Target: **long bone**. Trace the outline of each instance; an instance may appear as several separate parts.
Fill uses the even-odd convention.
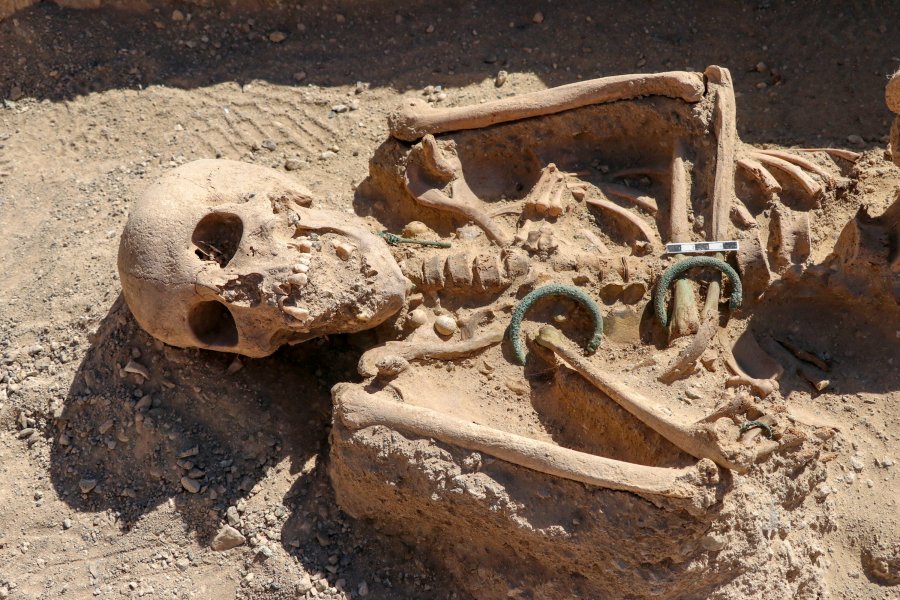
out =
[[[469,339],[458,341],[443,341],[435,339],[428,339],[397,341],[388,342],[384,345],[369,350],[361,356],[358,365],[358,372],[365,377],[373,377],[382,371],[381,365],[387,362],[392,362],[397,358],[407,361],[430,359],[450,360],[467,356],[499,343],[503,340],[505,330],[503,326],[498,323],[488,327],[485,331]]]
[[[690,186],[684,148],[682,142],[676,142],[671,163],[670,214],[670,224],[669,233],[671,242],[690,242],[690,227],[688,217],[688,208],[690,204]],[[696,301],[691,284],[687,279],[681,278],[674,282],[673,299],[673,309],[669,332],[671,340],[697,331],[699,324],[699,316]],[[681,260],[682,255],[678,255],[675,260]]]
[[[465,180],[460,159],[453,154],[444,154],[432,135],[427,135],[411,152],[406,168],[405,183],[408,191],[420,204],[432,208],[453,213],[470,220],[480,227],[491,240],[501,246],[508,245],[511,237],[499,227],[484,208],[482,202],[471,189]],[[423,170],[440,179],[439,185],[431,183]],[[440,189],[445,187],[449,178],[450,196]]]
[[[664,96],[692,103],[700,101],[705,91],[703,80],[698,73],[675,71],[655,74],[637,74],[614,76],[575,83],[476,105],[439,109],[434,109],[422,102],[415,102],[388,117],[391,136],[404,141],[415,141],[428,134],[483,128],[500,123],[553,114],[590,105],[633,99],[643,96]]]
[[[597,388],[642,422],[685,452],[697,458],[708,458],[724,468],[742,473],[747,472],[755,457],[755,453],[738,442],[737,428],[730,419],[724,417],[714,423],[702,422],[687,425],[662,414],[651,399],[623,384],[617,375],[603,370],[591,364],[569,346],[560,332],[551,326],[543,326],[535,340],[540,345],[550,350]]]
[[[715,502],[715,488],[718,481],[717,469],[711,461],[703,460],[687,468],[663,468],[640,465],[597,456],[484,426],[425,408],[368,394],[358,386],[342,382],[333,389],[336,416],[344,426],[353,431],[375,426],[383,426],[411,435],[429,438],[466,449],[483,453],[513,464],[546,474],[599,487],[636,493],[656,503],[662,498],[687,501],[686,508],[694,514],[702,512]]]
[[[716,135],[716,157],[710,234],[712,240],[728,240],[728,226],[730,213],[737,200],[734,181],[736,148],[738,141],[736,126],[736,104],[731,76],[727,69],[713,65],[708,67],[704,73],[710,85],[716,92],[713,110],[714,114],[714,131]],[[659,378],[663,381],[670,381],[685,372],[703,353],[715,335],[718,325],[718,308],[717,303],[721,286],[720,279],[716,278],[709,284],[701,323],[693,339]]]

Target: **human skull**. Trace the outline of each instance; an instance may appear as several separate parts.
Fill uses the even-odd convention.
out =
[[[407,283],[384,242],[368,230],[357,217],[341,212],[309,208],[313,196],[300,185],[271,169],[235,161],[201,160],[174,169],[155,182],[134,204],[120,242],[118,266],[125,299],[139,324],[151,335],[173,346],[202,348],[259,357],[269,355],[282,345],[301,342],[321,335],[359,331],[379,325],[403,306]]]

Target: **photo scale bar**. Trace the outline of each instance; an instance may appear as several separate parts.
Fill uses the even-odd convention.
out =
[[[714,241],[712,242],[702,242],[676,243],[666,244],[666,253],[671,254],[713,253],[722,252],[736,251],[740,248],[738,241]]]

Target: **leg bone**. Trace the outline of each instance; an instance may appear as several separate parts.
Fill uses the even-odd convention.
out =
[[[504,461],[554,476],[608,489],[627,491],[645,496],[687,500],[694,510],[702,510],[712,504],[714,487],[718,480],[713,463],[702,460],[694,466],[680,469],[651,467],[600,457],[502,431],[403,402],[378,397],[350,384],[340,384],[333,390],[336,417],[352,431],[374,426],[385,426],[407,434],[435,439],[445,443],[484,453]]]

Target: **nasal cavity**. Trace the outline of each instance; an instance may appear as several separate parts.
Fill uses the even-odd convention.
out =
[[[224,267],[231,261],[238,249],[243,233],[243,224],[240,218],[234,214],[215,212],[207,215],[201,219],[195,228],[191,238],[195,248],[195,254],[202,260],[218,263],[219,267]]]
[[[216,301],[200,302],[192,308],[188,317],[189,325],[196,338],[202,343],[208,346],[232,347],[238,344],[238,330],[233,316],[226,306]]]

